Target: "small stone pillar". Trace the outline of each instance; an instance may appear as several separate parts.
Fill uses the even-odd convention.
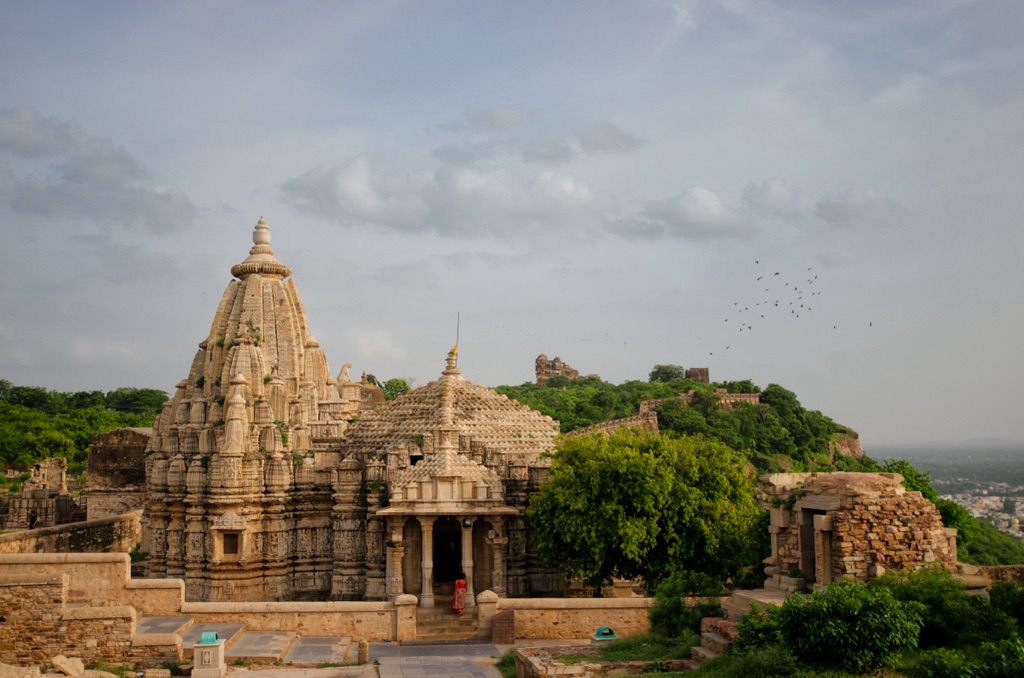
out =
[[[472,607],[476,604],[473,583],[474,578],[473,573],[474,566],[472,537],[473,529],[473,518],[467,518],[462,521],[462,530],[461,534],[462,548],[462,568],[466,578],[467,584],[467,588],[465,596],[465,607]],[[468,521],[468,528],[466,524]]]
[[[369,663],[369,642],[366,640],[361,640],[358,642],[357,657],[357,662],[360,666]]]
[[[476,596],[477,612],[477,631],[478,639],[490,639],[492,636],[492,621],[495,614],[499,596],[491,590],[486,590],[481,592]]]
[[[416,596],[409,594],[403,594],[396,597],[394,602],[395,610],[395,641],[399,642],[406,641],[414,641],[417,639],[416,614],[416,606],[418,602]]]
[[[211,643],[201,641],[194,646],[193,669],[191,674],[193,678],[222,678],[227,672],[225,657],[224,639],[219,639]]]
[[[419,516],[421,526],[422,538],[421,550],[422,554],[421,563],[422,568],[420,606],[426,608],[434,607],[433,578],[433,525],[435,518]]]

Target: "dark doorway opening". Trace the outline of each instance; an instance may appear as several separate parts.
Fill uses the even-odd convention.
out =
[[[433,532],[434,578],[435,583],[450,583],[456,580],[461,571],[462,551],[462,537],[460,524],[457,519],[450,517],[436,519]]]

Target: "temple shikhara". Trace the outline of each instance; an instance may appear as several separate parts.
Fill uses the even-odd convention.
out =
[[[562,595],[562,580],[537,562],[523,517],[528,495],[544,483],[558,425],[554,420],[462,377],[453,347],[437,380],[386,403],[382,389],[365,376],[353,382],[347,363],[333,378],[325,354],[312,333],[291,269],[275,258],[266,221],[259,219],[248,258],[231,268],[231,279],[189,369],[156,422],[147,454],[143,549],[150,553],[145,576],[183,578],[189,601],[392,600],[404,593],[417,595],[421,606],[432,607],[436,596],[449,596],[460,571],[467,576],[469,605],[476,591],[491,590],[501,596]]]

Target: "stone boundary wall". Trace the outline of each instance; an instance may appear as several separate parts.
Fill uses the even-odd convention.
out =
[[[59,654],[78,657],[87,664],[102,661],[113,663],[128,661],[140,666],[155,667],[167,661],[179,662],[182,658],[181,637],[173,634],[163,634],[158,637],[135,636],[136,612],[131,606],[68,607],[69,579],[68,574],[10,574],[0,574],[0,615],[4,620],[0,625],[0,662],[22,666],[43,664],[45,668],[52,668],[49,659]]]
[[[600,432],[609,435],[623,427],[644,429],[656,435],[659,431],[656,412],[650,410],[633,416],[616,419],[582,428],[566,433],[564,437],[572,437],[586,435],[596,432]]]
[[[515,639],[577,639],[590,637],[600,625],[608,625],[621,637],[649,631],[648,609],[654,602],[654,598],[602,598],[580,599],[549,598],[539,599],[505,599],[498,599],[496,613],[514,609]]]
[[[195,602],[183,604],[180,611],[181,616],[190,616],[197,623],[245,624],[247,629],[282,631],[293,631],[303,636],[347,636],[372,642],[396,640],[396,606],[390,602],[266,602],[232,603]],[[415,607],[405,607],[415,619]]]
[[[1007,581],[1012,582],[1024,587],[1024,565],[1005,565],[1001,566],[978,566],[978,574],[986,578],[991,582],[1000,581]]]
[[[129,553],[141,540],[141,510],[118,516],[21,531],[0,535],[0,554],[39,553]]]

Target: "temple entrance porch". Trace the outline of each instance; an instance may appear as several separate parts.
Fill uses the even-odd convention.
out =
[[[418,595],[421,607],[428,608],[439,604],[439,600],[451,600],[455,580],[464,572],[468,583],[466,605],[475,607],[475,592],[490,589],[504,596],[505,568],[505,517],[501,515],[428,516],[418,515],[389,515],[388,520],[388,538],[386,552],[386,574],[388,581],[388,597],[391,601],[400,594]]]

